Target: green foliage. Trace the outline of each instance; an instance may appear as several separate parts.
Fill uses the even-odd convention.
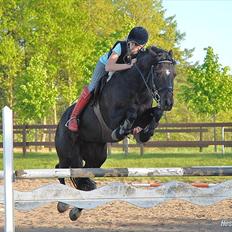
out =
[[[21,71],[22,67],[23,56],[23,52],[20,48],[18,42],[19,42],[17,32],[17,25],[16,18],[18,14],[18,10],[16,8],[16,2],[12,0],[8,1],[1,0],[0,3],[0,107],[3,107],[4,105],[8,105],[12,108],[13,102],[14,81],[17,77]]]
[[[220,112],[227,111],[231,109],[232,97],[232,79],[228,72],[229,71],[227,67],[224,68],[223,69],[218,60],[218,56],[214,54],[213,48],[208,47],[206,56],[202,65],[198,65],[190,68],[188,70],[187,84],[182,86],[181,95],[182,99],[187,105],[189,109],[196,113],[201,115],[205,115],[216,116]]]
[[[65,108],[76,99],[83,86],[88,84],[97,61],[102,54],[108,51],[116,41],[124,39],[132,27],[139,25],[146,27],[150,35],[149,45],[155,45],[167,49],[174,49],[175,58],[182,62],[192,53],[187,51],[181,51],[179,45],[184,35],[177,30],[177,24],[174,17],[165,18],[161,0],[128,1],[122,0],[109,1],[105,0],[49,0],[32,1],[24,0],[0,0],[0,94],[1,106],[7,104],[13,107],[18,121],[31,122],[41,121],[42,117],[47,117],[52,123],[56,113],[60,116]],[[57,109],[52,116],[51,109]]]
[[[15,104],[15,111],[21,115],[21,119],[23,123],[28,123],[34,120],[43,119],[55,103],[57,92],[52,82],[50,82],[49,77],[44,66],[45,61],[43,55],[33,56],[29,65],[21,77],[17,79],[16,84],[17,92],[15,92],[15,96],[16,102],[21,102],[21,104]]]

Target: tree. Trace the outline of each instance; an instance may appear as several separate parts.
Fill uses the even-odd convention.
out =
[[[20,48],[19,44],[19,40],[17,32],[17,16],[19,12],[16,8],[16,2],[13,0],[6,1],[0,0],[0,107],[3,107],[4,105],[8,105],[12,107],[14,99],[14,82],[17,77],[21,71],[22,64],[23,60],[23,52]]]
[[[188,71],[187,84],[182,86],[180,96],[181,94],[182,99],[189,109],[200,115],[207,115],[212,116],[215,122],[216,116],[219,112],[227,111],[231,109],[232,103],[232,79],[228,72],[229,70],[227,66],[223,68],[219,61],[218,56],[214,52],[212,47],[209,47],[205,50],[207,51],[206,56],[202,65],[198,65],[195,67],[191,67]]]
[[[57,91],[55,87],[51,81],[50,83],[49,77],[46,72],[44,57],[40,55],[33,57],[30,61],[29,65],[21,77],[17,79],[16,84],[17,92],[15,92],[15,98],[17,103],[20,102],[20,104],[16,104],[14,107],[17,113],[16,116],[16,120],[24,123],[28,123],[38,120],[45,119],[49,112],[51,112],[57,96]],[[19,114],[22,117],[18,117]]]

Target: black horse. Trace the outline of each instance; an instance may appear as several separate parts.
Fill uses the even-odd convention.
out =
[[[110,81],[105,84],[103,89],[97,97],[92,99],[80,117],[80,129],[78,133],[69,131],[65,124],[68,120],[73,109],[74,105],[70,106],[64,113],[58,125],[55,140],[55,144],[60,163],[55,168],[99,168],[103,164],[107,157],[107,148],[106,143],[120,141],[133,131],[134,128],[141,127],[143,130],[136,135],[137,140],[141,142],[147,142],[153,134],[164,111],[171,111],[173,104],[173,88],[175,73],[175,62],[172,57],[172,51],[167,52],[154,46],[140,53],[137,57],[137,62],[131,69],[114,73]],[[96,188],[95,182],[87,178],[72,178],[72,182],[77,189],[88,191]],[[75,208],[70,211],[70,218],[75,221],[82,210]],[[67,209],[66,205],[59,203],[58,209],[61,213]],[[157,100],[158,106],[152,108],[153,99]],[[60,183],[65,184],[65,179],[59,179]],[[95,113],[97,108],[99,113]]]

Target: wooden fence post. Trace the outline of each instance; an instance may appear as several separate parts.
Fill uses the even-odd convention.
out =
[[[35,141],[37,144],[38,140],[38,129],[36,127],[35,132]],[[35,146],[35,150],[37,153],[38,150],[38,146]]]
[[[112,149],[111,143],[107,143],[107,154],[109,157],[112,153],[111,154],[112,151],[111,147]]]
[[[143,143],[140,143],[140,154],[141,156],[144,155],[144,147]]]
[[[217,139],[217,135],[216,128],[214,125],[214,131],[213,129],[214,133],[214,141],[218,140]],[[217,152],[217,145],[215,143],[214,148],[214,152]]]
[[[224,143],[225,139],[225,129],[226,128],[222,127],[222,140]],[[222,148],[222,154],[226,153],[225,152],[225,147],[223,143]]]
[[[51,137],[51,132],[52,134],[51,128],[48,128],[49,138],[49,142],[50,144],[52,142]],[[52,146],[49,144],[49,152],[53,151],[52,150]]]
[[[203,136],[202,127],[200,127],[200,142],[204,141],[203,140]],[[201,145],[200,147],[200,152],[204,151],[203,150],[203,147]]]
[[[123,146],[124,154],[127,155],[128,155],[128,139],[126,136],[123,140]]]
[[[26,133],[27,133],[26,129],[26,125],[23,125],[22,132],[22,136],[23,148],[22,149],[23,153],[23,157],[25,157],[26,153]]]

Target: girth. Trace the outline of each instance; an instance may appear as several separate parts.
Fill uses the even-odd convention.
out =
[[[112,140],[111,136],[112,132],[112,131],[106,124],[102,116],[100,109],[99,103],[97,100],[93,107],[94,112],[98,120],[101,127],[101,137],[102,141],[107,142],[111,142]]]

